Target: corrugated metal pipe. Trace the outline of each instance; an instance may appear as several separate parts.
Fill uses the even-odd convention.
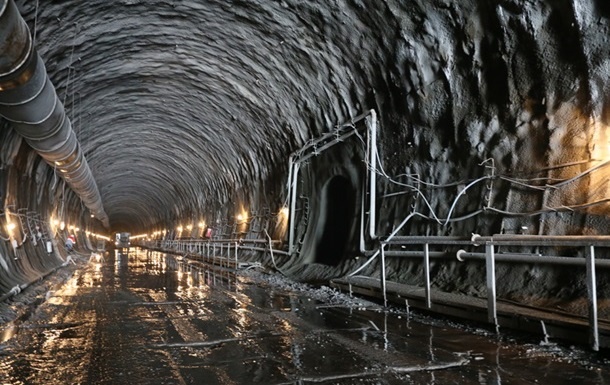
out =
[[[57,170],[59,174],[79,197],[95,217],[109,228],[109,221],[103,207],[101,197],[95,181],[63,106],[57,95],[56,91],[47,74],[44,63],[34,47],[28,26],[21,16],[13,0],[0,0],[0,115],[7,119],[13,127],[45,161]]]

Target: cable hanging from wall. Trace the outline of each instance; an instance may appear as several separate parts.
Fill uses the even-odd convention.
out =
[[[383,195],[382,198],[411,193],[415,192],[424,202],[431,215],[421,216],[445,225],[456,220],[452,219],[453,213],[459,199],[468,190],[484,181],[488,182],[487,188],[488,192],[486,198],[487,204],[484,208],[460,216],[459,220],[469,219],[488,210],[494,212],[505,215],[518,216],[533,216],[551,212],[572,211],[607,203],[607,199],[567,206],[549,207],[530,212],[513,212],[496,209],[491,206],[491,197],[494,180],[502,180],[529,189],[544,191],[551,189],[559,189],[609,165],[610,161],[605,161],[586,170],[570,178],[517,178],[502,174],[495,174],[495,165],[491,174],[474,179],[464,180],[443,184],[435,184],[422,180],[419,175],[406,173],[396,177],[404,176],[421,184],[426,188],[419,188],[410,184],[401,182],[388,175],[384,169],[378,153],[377,163],[379,168],[373,171],[394,185],[408,188],[408,191],[399,191]],[[425,195],[422,190],[433,188],[446,188],[455,187],[461,185],[466,185],[453,200],[446,218],[440,218]],[[537,172],[543,172],[548,170],[577,165],[591,162],[589,161],[579,161],[546,168]],[[557,182],[540,185],[533,184],[539,181],[550,181]],[[483,161],[480,166],[485,166],[493,159],[489,158]],[[373,167],[367,162],[367,167],[369,170]]]
[[[34,28],[33,37],[32,41],[34,46],[36,46],[37,32],[38,14],[39,4],[39,0],[36,0],[35,8],[34,23]]]

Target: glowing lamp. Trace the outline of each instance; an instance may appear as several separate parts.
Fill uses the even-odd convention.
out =
[[[287,218],[289,215],[289,211],[288,207],[284,207],[280,210],[280,214],[284,217]]]

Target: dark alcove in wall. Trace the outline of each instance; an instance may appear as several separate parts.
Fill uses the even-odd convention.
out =
[[[323,190],[323,194],[321,208],[320,228],[323,229],[317,238],[316,247],[316,262],[332,266],[337,266],[345,253],[354,215],[353,209],[356,201],[356,192],[349,180],[344,176],[338,175],[329,180]]]

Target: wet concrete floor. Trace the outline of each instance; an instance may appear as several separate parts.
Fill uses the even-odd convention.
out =
[[[477,330],[467,331],[443,321],[433,321],[398,311],[384,312],[374,305],[351,300],[327,288],[302,290],[302,285],[274,284],[277,278],[259,280],[260,275],[237,275],[216,271],[188,271],[176,258],[162,254],[133,250],[130,254],[107,257],[104,261],[92,261],[86,269],[79,271],[60,290],[48,293],[47,300],[25,322],[0,326],[0,384],[336,384],[610,384],[609,362],[583,351],[551,345],[523,344]]]

